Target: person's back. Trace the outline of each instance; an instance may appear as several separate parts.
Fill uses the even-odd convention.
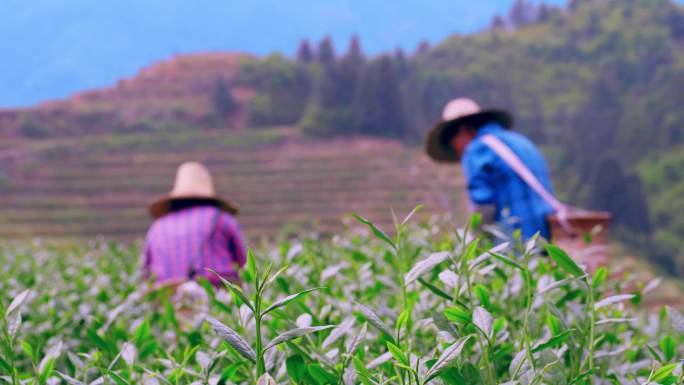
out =
[[[529,238],[538,232],[546,238],[550,238],[550,232],[546,217],[557,210],[549,202],[554,200],[547,166],[543,156],[532,142],[522,135],[512,131],[513,117],[507,111],[495,109],[482,109],[471,99],[461,98],[452,100],[445,106],[441,121],[436,124],[426,138],[426,151],[430,157],[439,162],[462,163],[466,179],[469,198],[474,210],[479,211],[486,221],[496,221],[503,225],[509,233],[516,229],[520,229],[524,238]],[[535,183],[535,190],[529,183]],[[530,181],[537,178],[538,183]],[[525,175],[525,182],[520,175]]]
[[[212,205],[197,205],[171,212],[157,219],[151,227],[147,235],[145,247],[143,268],[146,273],[154,277],[159,283],[180,281],[203,276],[216,285],[220,278],[206,269],[214,270],[222,276],[238,282],[237,269],[245,263],[245,251],[238,223],[233,216]]]
[[[215,193],[211,176],[204,165],[194,162],[186,162],[178,168],[173,190],[153,201],[149,207],[150,214],[155,220],[147,234],[143,256],[143,272],[145,277],[153,277],[158,285],[177,285],[203,276],[216,285],[220,284],[220,278],[207,269],[213,270],[222,277],[238,282],[239,277],[236,271],[246,263],[246,253],[242,235],[237,221],[233,215],[237,213],[235,206]]]
[[[518,156],[522,162],[548,191],[553,191],[547,166],[544,157],[533,143],[526,137],[516,132],[508,130],[495,123],[490,123],[480,128],[475,137],[466,148],[462,159],[464,171],[468,182],[468,190],[471,201],[478,205],[492,204],[496,206],[496,220],[504,225],[513,228],[520,228],[524,237],[528,238],[538,231],[546,238],[550,236],[545,217],[554,212],[553,208],[523,180],[519,177],[515,171],[482,140],[485,135],[491,135],[499,139]]]

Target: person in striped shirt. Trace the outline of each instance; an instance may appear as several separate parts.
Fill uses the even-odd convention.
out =
[[[142,266],[143,274],[146,278],[151,278],[159,285],[174,285],[204,277],[216,286],[220,285],[220,278],[206,269],[214,270],[223,277],[234,282],[239,282],[238,270],[246,263],[246,251],[240,227],[235,217],[237,209],[232,203],[216,195],[210,173],[203,164],[195,162],[186,162],[178,168],[173,191],[154,200],[149,207],[149,212],[155,220],[147,234],[144,247]]]

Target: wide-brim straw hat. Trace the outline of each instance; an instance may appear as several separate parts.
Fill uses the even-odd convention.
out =
[[[196,162],[186,162],[179,166],[177,171],[173,190],[168,193],[153,200],[148,208],[150,215],[156,219],[169,213],[172,209],[172,202],[184,200],[206,200],[211,202],[221,209],[234,215],[238,213],[238,208],[231,202],[215,194],[215,192],[212,178],[208,170],[203,164]]]
[[[462,125],[473,125],[477,126],[490,121],[495,121],[501,124],[505,128],[510,129],[513,125],[513,118],[511,114],[506,111],[498,109],[482,109],[475,101],[465,98],[458,98],[450,101],[444,108],[441,121],[434,126],[429,133],[425,144],[425,148],[428,155],[437,162],[459,162],[460,158],[454,149],[450,146],[449,141],[456,131]]]

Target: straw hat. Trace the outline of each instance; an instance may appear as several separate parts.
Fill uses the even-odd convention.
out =
[[[503,110],[491,109],[484,110],[473,100],[466,98],[458,98],[450,101],[445,107],[442,114],[442,120],[434,126],[428,135],[426,142],[426,151],[429,156],[436,161],[443,162],[457,162],[460,160],[458,154],[450,147],[449,141],[459,127],[464,124],[478,126],[491,121],[499,122],[503,126],[509,130],[513,124],[513,118],[509,113]]]
[[[232,214],[237,214],[238,210],[233,204],[215,194],[212,178],[208,170],[203,164],[196,162],[186,162],[179,166],[176,176],[174,186],[172,191],[154,200],[149,206],[149,212],[152,217],[158,218],[170,212],[172,201],[194,199],[204,199],[215,202],[220,208]]]

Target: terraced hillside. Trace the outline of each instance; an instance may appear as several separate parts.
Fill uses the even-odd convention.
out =
[[[58,142],[49,150],[49,143],[40,143],[40,150],[4,158],[3,201],[0,213],[0,237],[32,236],[89,237],[99,234],[119,238],[140,238],[150,223],[145,206],[151,198],[170,189],[176,166],[185,160],[198,160],[206,163],[214,175],[218,191],[238,203],[241,209],[241,222],[247,235],[252,238],[311,227],[324,231],[339,230],[344,214],[355,211],[385,226],[391,226],[390,206],[398,213],[407,213],[415,204],[422,203],[430,213],[453,212],[460,217],[462,183],[456,167],[437,167],[416,149],[408,148],[392,140],[364,138],[317,140],[301,138],[292,130],[278,128],[245,132],[203,131],[170,134],[125,135],[85,138],[73,143]]]

